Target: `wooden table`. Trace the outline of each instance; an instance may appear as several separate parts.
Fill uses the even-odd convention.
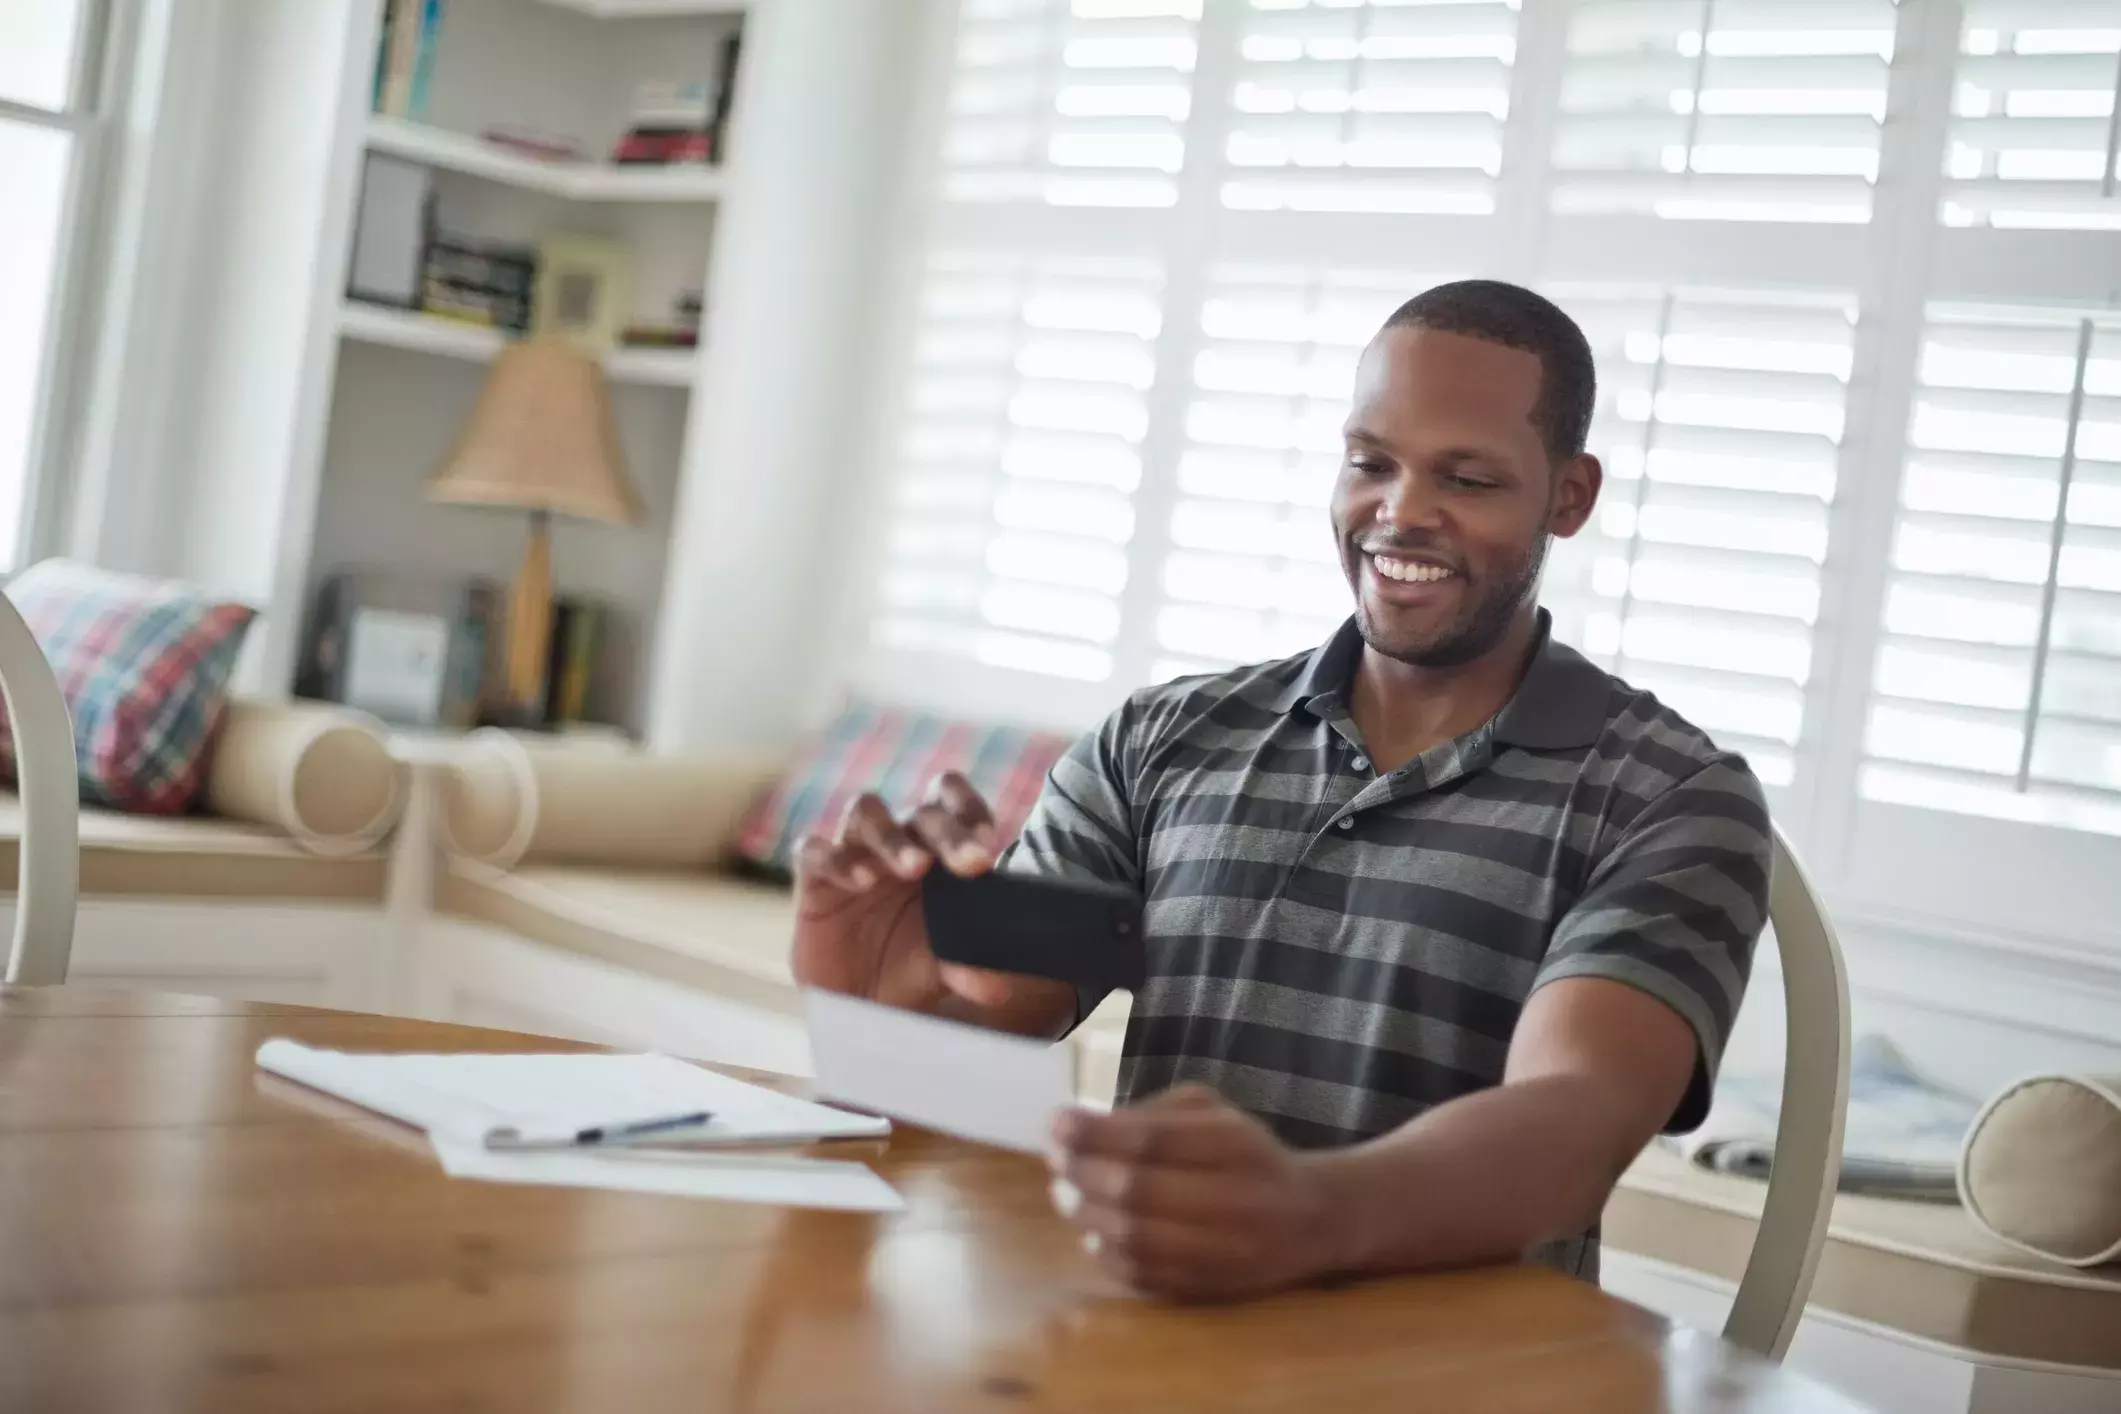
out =
[[[1050,1208],[1036,1161],[914,1131],[855,1148],[904,1193],[910,1209],[894,1218],[448,1180],[413,1132],[254,1071],[254,1048],[276,1034],[330,1047],[427,1050],[568,1049],[552,1040],[357,1014],[68,987],[0,990],[0,1410],[418,1411],[649,1410],[960,1411],[1638,1411],[1846,1412],[1843,1399],[1560,1275],[1521,1267],[1399,1279],[1221,1308],[1181,1308],[1137,1298],[1107,1283]]]

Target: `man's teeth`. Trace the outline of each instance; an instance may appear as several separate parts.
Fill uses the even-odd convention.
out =
[[[1426,583],[1439,581],[1451,576],[1453,571],[1445,567],[1381,556],[1372,556],[1372,563],[1382,576],[1403,582]]]

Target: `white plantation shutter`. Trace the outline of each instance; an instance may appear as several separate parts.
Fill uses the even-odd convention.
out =
[[[2121,316],[1940,306],[1931,309],[1922,347],[1883,638],[1876,666],[1861,789],[1869,798],[2121,833]]]
[[[1031,203],[1064,206],[1170,206],[1176,199],[1201,0],[1077,0],[1072,5],[1043,0],[963,0],[948,121],[942,140],[943,196],[951,201]]]
[[[1109,676],[1128,564],[1154,342],[1160,327],[1161,276],[1148,262],[940,253],[931,258],[922,294],[872,637],[881,645],[1063,678],[1099,681]]]
[[[1516,44],[1517,0],[1461,0],[1457,3],[1351,3],[1347,0],[1253,0],[1241,22],[1239,63],[1220,200],[1238,210],[1483,213],[1493,211]]]
[[[1428,275],[1317,271],[1279,267],[1222,266],[1208,272],[1185,426],[1155,640],[1154,677],[1169,677],[1299,652],[1322,641],[1351,611],[1351,598],[1330,527],[1328,505],[1342,456],[1342,432],[1358,354],[1382,322],[1409,294],[1439,281]]]
[[[1553,206],[1559,212],[1620,212],[1683,219],[1863,222],[1870,217],[1895,31],[1893,0],[1580,0],[1570,11],[1567,65],[1553,150]]]
[[[1948,917],[1960,928],[2078,941],[2081,920],[2121,911],[2121,871],[2101,867],[2121,826],[2121,175],[2121,0],[960,0],[920,158],[936,164],[877,366],[886,381],[873,572],[851,589],[865,641],[847,676],[870,693],[968,715],[1085,728],[1144,682],[1307,651],[1351,609],[1328,514],[1358,352],[1394,306],[1444,278],[1487,274],[1545,290],[1594,341],[1601,392],[1590,443],[1608,471],[1602,505],[1583,535],[1553,547],[1542,592],[1560,636],[1748,756],[1850,926]]]
[[[2109,0],[1968,0],[1962,33],[1945,166],[1948,181],[1940,212],[1946,224],[2028,228],[2121,229],[2121,198],[2116,197],[2116,95],[2121,92],[2121,7]]]
[[[1853,298],[1746,295],[1695,291],[1550,289],[1586,329],[1600,370],[1601,392],[1589,447],[1607,470],[1599,512],[1581,535],[1556,547],[1546,582],[1557,633],[1630,682],[1654,692],[1729,748],[1744,751],[1765,782],[1788,785],[1803,732],[1803,712],[1851,362],[1855,311]]]
[[[1156,231],[1179,192],[1202,0],[963,0],[953,42],[950,85],[938,152],[937,198],[903,374],[881,560],[868,636],[874,648],[913,663],[916,685],[943,673],[995,669],[1028,685],[997,710],[1036,703],[1046,684],[1103,682],[1111,676],[1135,534],[1135,504],[1165,289]],[[1111,239],[1094,221],[1140,215],[1151,219]],[[1079,222],[1057,235],[1053,223],[1064,209]]]

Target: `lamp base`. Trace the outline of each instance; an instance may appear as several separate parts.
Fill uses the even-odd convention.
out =
[[[549,513],[535,510],[531,515],[530,538],[510,596],[506,686],[508,701],[497,706],[507,713],[541,716],[546,687],[552,625],[552,579]]]

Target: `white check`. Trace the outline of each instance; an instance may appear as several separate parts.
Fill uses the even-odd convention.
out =
[[[805,996],[818,1096],[970,1139],[1035,1154],[1048,1148],[1052,1113],[1073,1103],[1071,1056],[1064,1047],[892,1008],[840,994],[810,989]]]

